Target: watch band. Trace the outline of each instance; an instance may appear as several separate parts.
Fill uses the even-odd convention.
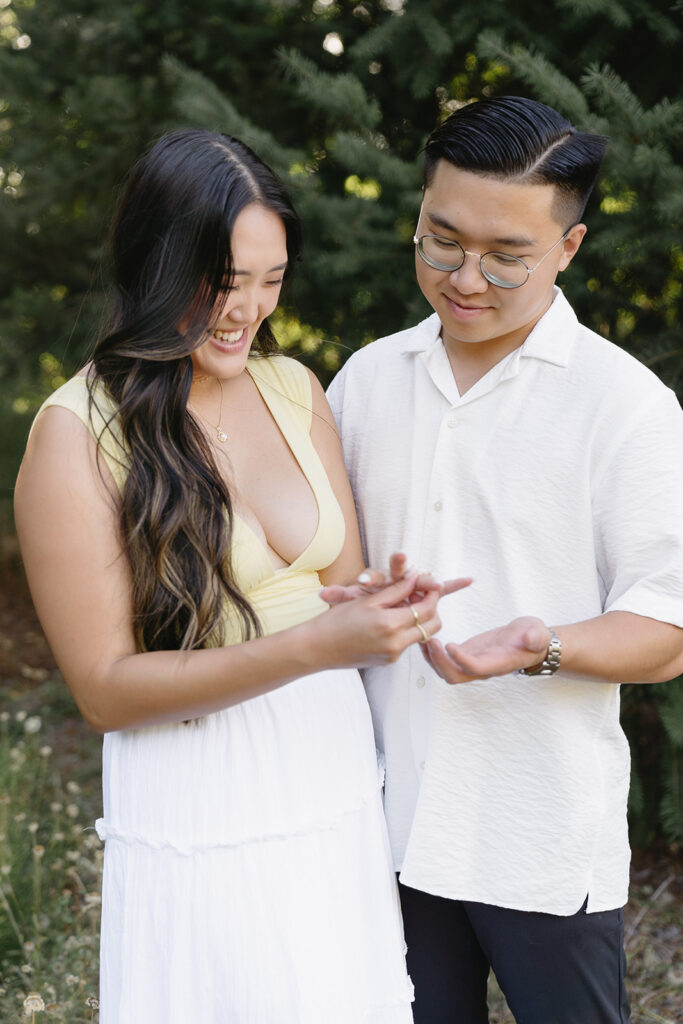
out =
[[[560,667],[562,652],[562,643],[558,635],[552,629],[550,630],[551,636],[547,653],[543,661],[538,666],[518,670],[518,675],[531,676],[551,676],[555,674]]]

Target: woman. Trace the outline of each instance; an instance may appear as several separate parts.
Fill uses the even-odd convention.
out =
[[[328,610],[319,597],[320,586],[354,580],[363,566],[353,504],[331,415],[317,380],[298,364],[279,355],[267,321],[299,253],[299,222],[279,181],[248,148],[233,138],[201,131],[182,131],[163,137],[134,169],[113,230],[113,263],[116,303],[111,332],[96,345],[91,365],[50,397],[36,419],[16,488],[16,522],[31,590],[51,648],[83,715],[103,736],[104,815],[97,832],[106,840],[101,951],[101,1024],[236,1022],[247,1024],[350,1024],[412,1021],[393,875],[390,871],[369,711],[355,666],[389,660],[438,629],[437,589],[423,589],[413,576]]]

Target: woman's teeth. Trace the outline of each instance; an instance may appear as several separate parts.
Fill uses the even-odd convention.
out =
[[[231,332],[219,330],[214,330],[213,335],[217,340],[230,343],[238,341],[241,337],[243,333],[243,329]]]

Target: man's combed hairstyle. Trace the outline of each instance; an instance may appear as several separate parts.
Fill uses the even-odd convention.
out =
[[[608,142],[607,137],[579,131],[555,110],[539,102],[521,97],[510,96],[481,100],[467,105],[454,112],[433,131],[425,145],[425,188],[431,183],[438,161],[445,160],[462,170],[524,184],[548,184],[556,187],[556,201],[553,206],[553,216],[565,229],[579,222],[595,183]]]
[[[111,247],[114,306],[109,331],[95,346],[89,383],[91,404],[97,404],[97,382],[103,384],[114,403],[122,440],[121,459],[127,471],[121,502],[121,532],[131,571],[135,637],[140,650],[191,649],[221,643],[226,613],[241,624],[244,637],[259,633],[258,619],[235,579],[230,559],[233,513],[231,497],[200,426],[187,409],[193,374],[191,352],[204,343],[222,308],[232,275],[231,234],[240,211],[254,202],[278,215],[285,229],[288,261],[285,278],[300,257],[300,223],[282,183],[247,146],[230,136],[194,129],[173,132],[161,138],[133,169],[114,224]],[[264,319],[252,346],[264,356],[278,350],[268,322]]]

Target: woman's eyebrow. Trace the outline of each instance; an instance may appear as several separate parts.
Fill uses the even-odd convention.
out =
[[[283,270],[287,268],[289,262],[285,262],[269,269],[264,273],[268,274]],[[233,276],[250,276],[251,272],[242,270],[235,269],[231,271]]]

